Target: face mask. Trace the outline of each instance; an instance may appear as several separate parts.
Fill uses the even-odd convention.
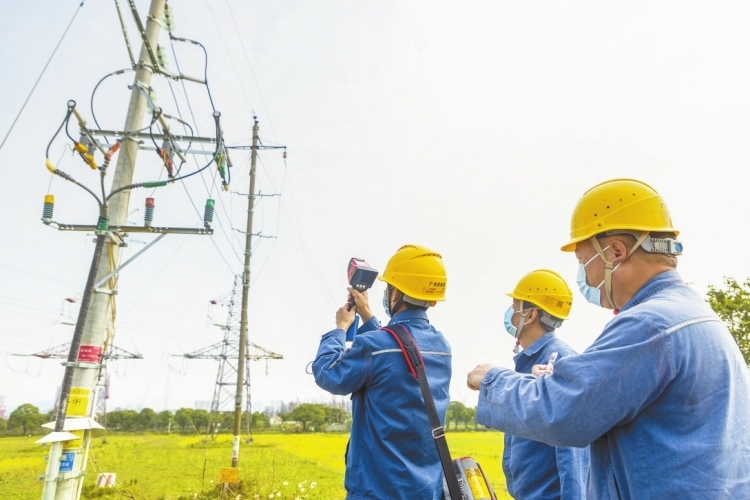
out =
[[[385,311],[385,313],[390,319],[391,315],[390,306],[389,302],[388,291],[388,287],[384,292],[382,304]]]
[[[601,300],[601,286],[605,283],[602,281],[597,287],[593,287],[587,284],[586,278],[585,267],[595,259],[601,256],[597,253],[584,264],[579,264],[578,274],[576,280],[580,291],[586,300],[590,303],[602,307]],[[602,250],[602,253],[610,247],[608,246]],[[613,271],[614,272],[620,264],[614,267]]]
[[[515,338],[517,333],[517,327],[513,325],[511,319],[515,311],[511,305],[506,311],[504,317],[504,322],[505,328],[508,333]]]
[[[523,310],[519,311],[515,311],[511,305],[506,311],[504,315],[504,325],[508,333],[516,339],[516,343],[513,350],[514,353],[518,353],[520,350],[520,343],[519,338],[522,330],[525,323],[521,323],[519,328],[512,324],[512,317],[515,312],[519,312],[524,321],[527,316],[523,314]]]

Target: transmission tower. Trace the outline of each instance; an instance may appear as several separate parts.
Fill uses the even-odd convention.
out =
[[[124,359],[144,359],[140,353],[133,353],[117,347],[113,345],[109,345],[102,356],[100,376],[97,383],[95,394],[95,414],[101,416],[99,417],[106,430],[107,424],[107,399],[109,399],[109,382],[108,361]],[[20,356],[37,357],[43,359],[67,359],[71,345],[70,341],[56,346],[31,354],[12,354],[15,356]],[[57,404],[52,412],[57,412]],[[106,442],[106,436],[103,441]]]
[[[218,325],[224,332],[224,337],[222,341],[190,353],[181,356],[188,359],[211,359],[219,362],[211,408],[211,414],[208,429],[209,434],[214,435],[214,428],[219,412],[232,408],[236,399],[236,386],[238,371],[238,362],[240,358],[240,334],[241,296],[243,283],[242,275],[236,275],[231,295],[226,303],[227,309],[227,317],[226,324]],[[273,359],[283,359],[283,356],[248,341],[247,343],[244,359],[248,361],[253,361]],[[246,420],[246,430],[249,440],[252,436],[251,413],[251,388],[249,364],[245,364],[244,389]]]

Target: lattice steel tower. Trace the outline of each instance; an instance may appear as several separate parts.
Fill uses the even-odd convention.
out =
[[[228,310],[226,324],[222,325],[216,325],[224,330],[224,337],[222,341],[190,353],[184,354],[183,357],[189,359],[213,359],[219,361],[208,429],[209,434],[214,435],[214,426],[218,413],[234,407],[236,395],[238,363],[239,357],[240,332],[241,294],[243,284],[242,275],[236,275],[231,295],[225,304]],[[255,361],[263,359],[283,359],[283,356],[248,341],[245,356],[246,361]],[[245,363],[244,388],[245,410],[247,423],[246,430],[247,434],[251,437],[251,387],[249,363]]]

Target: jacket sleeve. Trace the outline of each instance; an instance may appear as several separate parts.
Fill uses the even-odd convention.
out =
[[[668,335],[648,319],[641,319],[631,316],[612,321],[590,349],[579,355],[566,356],[556,363],[554,374],[538,378],[495,367],[488,372],[481,384],[477,412],[477,422],[511,434],[557,446],[584,447],[614,427],[629,422],[646,406],[655,400],[674,376],[675,368],[670,352]]]
[[[333,394],[340,395],[345,395],[356,391],[369,383],[371,375],[371,350],[365,340],[361,337],[357,336],[351,348],[347,350],[345,346],[345,330],[337,329],[323,335],[316,357],[313,362],[312,369],[317,385]]]
[[[381,328],[381,324],[377,317],[373,316],[369,320],[365,322],[358,328],[357,333],[358,335],[366,332],[376,330]]]
[[[586,496],[586,487],[589,465],[589,448],[555,447],[557,467],[560,480],[561,492],[561,500],[585,500]]]

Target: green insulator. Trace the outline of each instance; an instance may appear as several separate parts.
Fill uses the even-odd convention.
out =
[[[168,180],[165,180],[161,181],[151,181],[143,182],[142,184],[144,188],[149,188],[162,187],[167,185],[169,181]]]
[[[103,234],[107,232],[109,227],[109,217],[106,215],[102,215],[104,216],[100,216],[97,224],[97,228],[96,233],[99,234]]]
[[[226,158],[226,154],[222,153],[218,153],[214,159],[219,173],[221,178],[225,180],[227,162]]]
[[[207,199],[204,212],[204,225],[206,228],[210,228],[213,219],[215,203],[215,199]]]

